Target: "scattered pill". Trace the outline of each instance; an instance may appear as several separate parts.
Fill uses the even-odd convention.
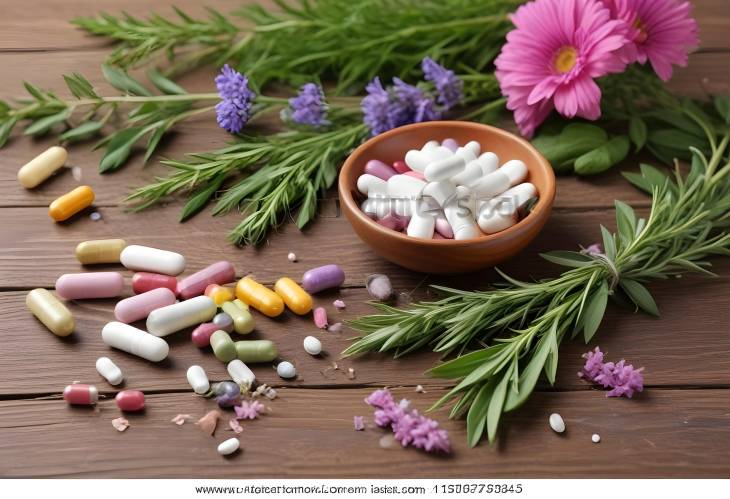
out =
[[[27,189],[31,189],[39,185],[64,166],[68,156],[67,150],[59,146],[53,146],[42,153],[23,166],[18,172],[17,177],[20,184]]]
[[[206,393],[211,389],[207,375],[202,367],[198,365],[194,365],[189,367],[186,373],[187,380],[195,393],[201,395]]]
[[[204,296],[196,296],[196,297],[157,309],[152,311],[147,318],[146,324],[148,332],[156,336],[165,336],[185,328],[211,320],[217,311],[217,307],[211,298]]]
[[[383,274],[371,274],[366,279],[366,289],[371,297],[381,301],[389,300],[393,295],[393,290],[389,277]]]
[[[240,447],[240,441],[234,437],[224,441],[218,445],[217,450],[219,454],[225,456],[230,455],[237,451]]]
[[[124,286],[124,281],[122,275],[117,272],[88,272],[90,273],[65,274],[59,277],[55,284],[55,288],[58,295],[66,300],[117,297],[123,292]]]
[[[29,292],[26,298],[26,305],[35,317],[39,320],[53,333],[58,336],[67,336],[72,333],[75,327],[75,322],[71,313],[65,305],[60,301],[48,290],[42,288],[38,288]]]
[[[281,361],[277,366],[277,374],[281,377],[285,379],[290,379],[296,377],[296,370],[293,364],[287,361]]]
[[[229,314],[225,312],[217,313],[213,318],[212,323],[218,326],[220,329],[230,333],[234,327],[234,322],[232,318]]]
[[[118,322],[108,322],[102,330],[102,340],[108,345],[153,362],[159,362],[166,358],[169,352],[169,346],[163,339],[124,323]]]
[[[113,386],[119,385],[123,381],[124,377],[121,370],[112,360],[107,357],[99,357],[97,360],[95,365],[97,372]]]
[[[284,303],[281,297],[273,291],[249,277],[244,277],[236,284],[236,294],[237,298],[258,310],[260,312],[270,317],[275,317],[281,314],[284,309]]]
[[[133,275],[132,282],[132,289],[135,294],[139,294],[158,288],[165,288],[169,289],[173,292],[175,292],[177,287],[177,281],[176,277],[162,274],[143,272],[138,272]]]
[[[345,280],[345,274],[341,267],[335,264],[329,264],[306,271],[302,278],[302,285],[307,292],[312,293],[316,293],[328,289],[341,286]]]
[[[117,418],[116,418],[111,421],[112,425],[116,430],[120,432],[124,432],[130,425],[129,421],[125,418],[123,417],[119,417]]]
[[[128,412],[135,412],[143,410],[145,407],[145,397],[143,392],[138,390],[122,390],[115,397],[116,404],[121,411]]]
[[[126,242],[122,239],[108,239],[104,240],[93,240],[81,242],[76,246],[75,253],[77,260],[82,264],[119,263],[121,251],[125,248]]]
[[[273,361],[278,356],[278,350],[276,344],[269,340],[248,340],[244,341],[238,341],[234,343],[238,359],[245,363],[256,363]]]
[[[220,307],[224,302],[235,300],[235,290],[229,287],[218,285],[220,284],[210,284],[205,288],[204,295],[209,297]]]
[[[80,166],[73,166],[71,169],[72,177],[79,183],[82,179],[82,174],[83,172]]]
[[[365,174],[369,174],[377,177],[383,180],[387,180],[394,175],[396,175],[396,171],[388,165],[378,160],[369,160],[366,164],[364,169]]]
[[[243,309],[233,302],[223,302],[222,310],[232,319],[234,330],[239,334],[247,334],[253,331],[255,327],[255,322],[253,316],[247,309]]]
[[[288,261],[292,262],[296,262],[297,261],[297,257],[295,253],[291,252],[287,254],[287,257]]]
[[[95,198],[94,192],[90,186],[79,186],[68,193],[61,196],[52,202],[49,207],[49,216],[57,222],[64,221],[70,218],[77,213],[90,206],[93,202]]]
[[[229,261],[219,261],[179,281],[177,287],[177,294],[183,299],[188,299],[203,294],[209,284],[216,284],[220,285],[235,281],[235,268]]]
[[[236,406],[240,401],[241,389],[238,383],[230,381],[226,381],[215,384],[214,391],[216,397],[216,401],[221,408]]]
[[[566,428],[564,421],[560,414],[554,413],[549,416],[549,425],[555,432],[559,433],[563,433]]]
[[[289,309],[299,315],[304,315],[310,312],[312,308],[312,297],[294,281],[287,277],[281,277],[275,284],[274,289],[277,295],[279,295]]]
[[[170,251],[138,245],[128,245],[121,253],[120,260],[123,265],[130,270],[151,272],[173,276],[177,276],[185,270],[186,264],[185,257],[181,254]]]
[[[69,404],[76,405],[93,405],[97,403],[98,399],[98,389],[93,385],[76,383],[67,386],[64,390],[63,395],[64,400]]]
[[[593,434],[591,438],[592,442],[595,443],[599,443],[601,440],[601,438],[599,434]]]
[[[157,288],[122,300],[117,303],[114,310],[115,318],[119,321],[125,323],[130,323],[147,318],[150,313],[157,309],[174,304],[176,300],[175,294],[170,290],[166,288]]]
[[[306,336],[303,342],[303,347],[305,351],[311,355],[315,356],[320,354],[322,350],[322,345],[319,339],[313,336]]]
[[[318,328],[323,329],[327,328],[328,324],[328,319],[326,310],[322,307],[316,307],[313,313],[313,319],[315,324]]]
[[[96,211],[93,212],[89,214],[89,218],[93,221],[98,221],[102,219],[102,216],[100,212]]]
[[[239,385],[247,386],[250,387],[256,379],[253,371],[244,364],[244,362],[239,359],[234,359],[228,363],[227,370],[232,379]]]
[[[229,334],[221,330],[217,330],[210,337],[210,344],[217,359],[223,362],[229,362],[237,357],[237,353],[235,345]]]
[[[340,299],[337,299],[333,301],[333,306],[338,310],[342,310],[346,308],[346,305],[344,301]]]
[[[248,311],[250,308],[248,304],[244,302],[237,298],[233,300],[233,303],[242,310]]]
[[[191,339],[194,345],[200,348],[204,348],[210,346],[210,338],[212,334],[216,331],[221,330],[225,330],[216,324],[211,322],[201,324],[192,331],[191,335]]]
[[[338,322],[331,325],[327,328],[327,331],[330,332],[337,333],[342,331],[343,326],[341,322]]]

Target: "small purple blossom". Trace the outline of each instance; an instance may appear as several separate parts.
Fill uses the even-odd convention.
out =
[[[641,392],[643,389],[643,377],[642,372],[645,368],[634,369],[633,365],[626,365],[624,358],[617,363],[609,362],[603,362],[604,354],[598,346],[592,351],[587,352],[582,356],[587,360],[582,370],[578,375],[588,380],[605,388],[611,388],[606,397],[617,397],[624,396],[631,398],[635,392]]]
[[[593,243],[587,247],[582,250],[582,253],[593,256],[602,255],[604,254],[603,248],[601,244],[599,243]]]
[[[231,101],[227,100],[223,100],[216,105],[216,116],[219,126],[230,133],[237,133],[241,131],[246,124],[249,118],[248,111],[237,106]]]
[[[229,100],[237,102],[242,101],[248,101],[252,100],[254,96],[253,92],[249,89],[248,82],[248,78],[244,75],[235,70],[226,63],[221,70],[220,74],[215,78],[215,82],[218,92],[222,99]]]
[[[363,98],[361,105],[364,115],[364,122],[370,129],[373,136],[403,125],[440,119],[442,111],[436,106],[435,101],[416,86],[410,85],[397,78],[393,78],[393,86],[387,89],[383,87],[381,81],[376,77],[366,86],[367,96]]]
[[[460,102],[463,96],[463,82],[457,77],[453,71],[445,68],[427,56],[422,60],[421,67],[426,80],[433,83],[438,93],[438,102],[447,109],[452,108]]]
[[[230,133],[237,133],[241,131],[250,118],[252,104],[256,96],[254,92],[249,89],[247,77],[240,73],[225,65],[215,80],[218,91],[222,99],[216,106],[216,115],[219,126]]]
[[[314,83],[308,83],[302,86],[297,96],[293,98],[289,99],[290,111],[290,118],[295,123],[314,126],[320,126],[328,123],[326,119],[327,107],[324,98],[324,94],[322,88],[318,85]]]
[[[375,77],[371,82],[366,85],[367,96],[364,97],[361,103],[361,107],[364,113],[364,122],[372,132],[370,133],[374,136],[393,128],[389,117],[390,97],[388,91],[384,89],[378,77]]]
[[[262,413],[267,409],[261,402],[255,400],[250,402],[242,401],[240,405],[233,406],[237,419],[248,419],[252,420],[255,419]]]

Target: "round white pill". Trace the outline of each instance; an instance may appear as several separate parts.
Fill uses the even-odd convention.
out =
[[[559,413],[554,413],[549,416],[549,425],[555,432],[559,433],[563,433],[566,429],[565,422]]]
[[[595,443],[599,443],[601,440],[601,438],[599,434],[593,434],[591,438],[592,442]]]
[[[220,455],[229,455],[235,452],[239,449],[240,445],[240,441],[236,438],[231,438],[224,441],[218,445],[217,450]]]
[[[107,357],[99,357],[96,362],[96,368],[100,375],[106,379],[111,385],[118,385],[124,380],[123,374],[120,368],[114,364],[112,360]]]
[[[322,345],[320,341],[316,337],[312,336],[308,336],[304,339],[303,344],[304,350],[308,353],[312,355],[317,355],[321,353],[322,349]]]
[[[287,257],[287,259],[291,262],[295,262],[297,261],[297,257],[295,253],[291,252],[290,252]]]
[[[282,361],[277,366],[277,374],[281,377],[286,379],[290,379],[296,377],[296,370],[293,364],[287,361]]]

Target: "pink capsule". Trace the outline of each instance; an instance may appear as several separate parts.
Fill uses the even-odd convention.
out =
[[[64,390],[63,397],[66,402],[73,405],[94,405],[98,400],[98,390],[94,385],[80,384],[70,384]]]
[[[400,161],[397,161],[393,162],[392,166],[395,171],[400,174],[404,174],[410,171],[412,171],[411,170],[404,161],[398,160]]]
[[[219,261],[179,281],[177,285],[177,294],[183,299],[188,299],[203,294],[207,286],[211,284],[225,284],[235,280],[235,270],[233,265],[227,261]]]
[[[459,144],[455,139],[451,138],[447,138],[442,141],[441,146],[445,147],[453,152],[456,152],[459,146]]]
[[[118,408],[123,411],[129,412],[142,411],[145,407],[145,397],[142,391],[135,390],[123,390],[118,393],[115,398]]]
[[[397,231],[401,231],[408,226],[409,221],[410,217],[401,216],[394,213],[390,213],[376,222],[380,224],[389,229]]]
[[[117,320],[124,323],[129,323],[146,318],[153,310],[174,304],[176,300],[175,294],[169,288],[158,288],[127,298],[118,302],[115,307],[114,314]]]
[[[436,239],[441,240],[446,239],[446,238],[437,232],[434,232],[432,238],[432,239]]]
[[[370,174],[387,181],[391,177],[396,174],[395,170],[386,164],[378,160],[373,159],[368,161],[365,166],[364,171],[366,174]]]
[[[314,322],[317,327],[321,329],[326,329],[328,325],[328,321],[327,314],[326,310],[322,307],[316,307],[313,313]]]
[[[405,175],[413,177],[421,180],[426,181],[424,174],[422,172],[414,170],[409,171],[402,174]]]
[[[140,294],[158,288],[165,288],[169,289],[175,294],[177,286],[177,281],[176,277],[167,275],[144,272],[139,272],[134,274],[132,281],[132,289],[135,294]]]
[[[453,229],[445,218],[441,217],[436,217],[435,224],[435,232],[442,236],[446,239],[453,239],[454,237]]]
[[[122,275],[116,272],[89,272],[91,273],[65,274],[59,277],[55,285],[57,294],[63,298],[71,300],[76,299],[99,298],[105,298],[119,296],[122,292],[124,288],[124,281]]]
[[[214,332],[222,329],[221,326],[211,322],[212,323],[205,323],[201,324],[192,331],[191,335],[191,339],[194,344],[199,348],[204,348],[210,346],[210,337]]]

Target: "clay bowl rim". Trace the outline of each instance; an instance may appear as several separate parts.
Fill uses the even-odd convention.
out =
[[[542,212],[551,210],[556,194],[556,182],[554,172],[550,164],[535,147],[526,140],[512,133],[497,127],[474,122],[462,121],[443,121],[424,122],[402,126],[388,131],[371,138],[356,148],[346,159],[341,169],[338,182],[340,200],[357,219],[384,237],[389,237],[407,243],[447,247],[461,247],[494,241],[518,233],[530,220],[538,217]],[[547,192],[541,192],[537,202],[528,215],[512,226],[494,234],[486,234],[473,238],[459,240],[453,239],[430,239],[411,237],[406,234],[389,229],[379,224],[364,213],[351,193],[356,190],[356,177],[352,169],[359,158],[375,145],[398,135],[406,134],[417,128],[442,128],[444,127],[465,128],[469,129],[482,128],[492,134],[500,135],[509,141],[515,142],[527,150],[534,156],[536,167],[544,170],[547,177]],[[353,221],[348,220],[352,226]]]

